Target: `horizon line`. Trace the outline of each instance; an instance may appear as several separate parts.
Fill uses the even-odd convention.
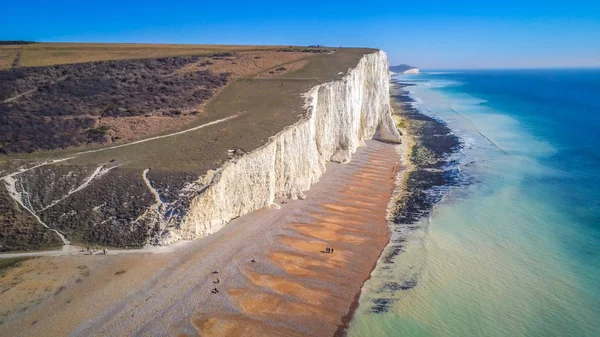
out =
[[[442,71],[449,70],[453,71],[478,70],[551,70],[562,69],[566,70],[571,69],[600,69],[600,64],[598,65],[568,65],[546,66],[524,66],[518,67],[508,66],[504,67],[500,66],[482,67],[464,68],[466,67],[447,67],[423,68],[415,67],[422,71]]]

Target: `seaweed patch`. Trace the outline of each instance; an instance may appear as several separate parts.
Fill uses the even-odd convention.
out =
[[[384,290],[396,291],[403,290],[408,290],[413,288],[417,285],[417,281],[414,279],[410,279],[408,280],[407,280],[402,283],[396,282],[392,282],[386,283],[383,287]]]
[[[389,309],[395,300],[394,299],[386,298],[376,298],[372,300],[373,306],[372,304],[371,311],[374,313],[384,313],[389,311]]]

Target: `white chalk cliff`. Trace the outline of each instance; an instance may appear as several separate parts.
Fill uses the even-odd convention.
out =
[[[418,68],[413,68],[406,70],[401,73],[403,74],[419,74],[419,72],[420,72]]]
[[[191,202],[187,213],[177,228],[171,228],[164,233],[159,243],[166,244],[182,239],[198,238],[216,232],[231,220],[250,212],[273,204],[276,198],[304,198],[303,193],[319,180],[325,170],[325,164],[329,161],[347,163],[358,147],[364,144],[364,140],[375,138],[383,141],[400,142],[400,137],[392,121],[389,92],[389,66],[386,55],[382,50],[365,56],[341,80],[322,84],[311,89],[306,95],[307,117],[284,129],[263,146],[241,157],[227,163],[219,169],[211,172],[187,188],[198,192]]]

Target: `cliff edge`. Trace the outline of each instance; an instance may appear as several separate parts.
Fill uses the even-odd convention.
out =
[[[405,64],[400,64],[402,65],[394,66],[390,66],[390,71],[391,71],[398,74],[417,74],[420,72],[419,68]]]

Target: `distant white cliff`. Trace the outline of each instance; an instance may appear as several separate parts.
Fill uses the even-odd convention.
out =
[[[411,68],[411,69],[404,71],[403,74],[417,74],[419,73],[419,69],[417,68]]]
[[[191,239],[205,236],[217,231],[233,219],[258,209],[273,205],[276,198],[304,198],[304,192],[320,179],[325,170],[325,164],[329,161],[347,163],[358,147],[364,144],[364,140],[373,138],[391,142],[400,142],[400,137],[391,118],[389,90],[390,77],[387,56],[383,51],[365,55],[353,69],[341,80],[316,86],[306,94],[306,106],[308,117],[281,131],[265,145],[211,172],[194,184],[188,186],[188,190],[196,190],[200,193],[191,201],[189,210],[179,226],[166,232],[159,243],[166,244],[182,239]]]
[[[399,74],[418,74],[419,72],[419,68],[404,64],[400,64],[402,65],[395,66],[391,66],[390,69],[391,72]]]

